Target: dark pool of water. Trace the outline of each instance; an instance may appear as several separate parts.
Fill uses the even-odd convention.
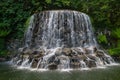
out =
[[[0,63],[0,80],[120,80],[120,65],[114,66],[108,66],[108,67],[104,69],[100,69],[84,70],[79,70],[67,72],[53,71],[47,71],[41,72],[37,71],[33,71],[17,69],[16,68],[11,66],[8,64],[4,63]]]

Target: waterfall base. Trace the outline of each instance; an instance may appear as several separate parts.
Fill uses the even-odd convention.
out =
[[[112,64],[114,61],[110,56],[104,53],[104,51],[100,50],[99,51],[96,47],[90,46],[92,47],[83,48],[79,47],[71,48],[63,48],[59,47],[54,49],[43,49],[31,50],[26,48],[26,49],[21,48],[20,50],[22,50],[19,56],[15,57],[12,62],[17,65],[20,66],[27,68],[32,68],[43,69],[47,69],[51,70],[56,69],[78,69],[87,68],[98,67],[110,64]]]

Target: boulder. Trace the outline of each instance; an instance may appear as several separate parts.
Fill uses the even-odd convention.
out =
[[[35,50],[35,52],[34,50],[32,54],[34,58],[38,58],[43,57],[43,56],[45,53],[45,51],[43,50]]]
[[[99,50],[96,52],[96,56],[101,57],[105,56],[103,51]]]
[[[31,53],[34,54],[44,54],[45,52],[45,50],[43,49],[39,50],[35,50]]]
[[[32,68],[36,68],[38,63],[38,60],[37,59],[33,59],[35,60],[33,61],[31,66]]]
[[[88,58],[84,55],[86,54],[83,55],[78,55],[78,56],[80,60],[84,60]]]
[[[70,63],[70,68],[72,68],[76,69],[80,68],[80,63],[78,62],[74,62]]]
[[[62,48],[58,48],[55,53],[56,56],[60,56],[62,51]]]
[[[87,57],[88,57],[92,60],[96,60],[96,56],[94,55],[89,55],[91,54],[87,55]]]
[[[22,53],[24,49],[25,48],[20,48],[19,47],[18,52]]]
[[[34,52],[30,49],[27,49],[22,52],[24,54],[32,54]]]
[[[62,50],[62,54],[67,55],[65,56],[70,56],[71,52],[72,54],[72,49],[70,48],[63,48]]]
[[[50,63],[48,66],[49,69],[52,70],[57,69],[57,65],[54,63]]]
[[[27,54],[23,54],[25,55],[21,55],[20,58],[29,58],[29,55]]]
[[[85,50],[84,52],[84,49],[80,48],[72,48],[72,52],[78,52],[76,53],[80,55],[84,54]]]
[[[80,60],[78,56],[74,56],[70,58],[70,67],[73,68],[80,68],[80,64],[79,60]]]
[[[92,67],[96,67],[96,64],[94,60],[85,60],[86,65],[90,68]]]

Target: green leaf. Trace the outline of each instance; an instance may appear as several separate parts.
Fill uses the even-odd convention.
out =
[[[46,3],[50,4],[51,2],[51,0],[45,0],[46,2]]]
[[[114,48],[112,49],[108,49],[109,54],[112,55],[116,55],[120,56],[120,48]]]
[[[116,38],[119,38],[120,40],[120,28],[116,28],[116,29],[112,31],[112,36]]]
[[[101,34],[100,33],[97,37],[99,43],[107,43],[107,40],[106,35]]]
[[[7,31],[9,30],[0,30],[0,37],[6,37],[11,31],[12,30]]]

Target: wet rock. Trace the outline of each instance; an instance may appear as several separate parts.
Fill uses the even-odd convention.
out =
[[[96,56],[100,57],[104,56],[104,52],[99,50],[96,52]]]
[[[48,68],[51,70],[57,69],[57,65],[54,63],[52,63],[48,65]]]
[[[51,54],[53,51],[51,50],[46,50],[45,53],[45,55]]]
[[[92,60],[96,60],[96,56],[94,54],[92,55],[88,55],[86,56]]]
[[[65,56],[70,56],[70,55],[72,52],[71,48],[63,48],[62,50],[62,54],[67,55]]]
[[[24,50],[24,48],[20,48],[19,47],[18,52],[22,53]]]
[[[116,62],[120,62],[120,56],[116,55],[112,55],[112,57],[115,61]]]
[[[25,54],[32,54],[34,52],[30,49],[27,49],[21,53]]]
[[[73,68],[80,68],[80,64],[79,59],[80,61],[79,57],[75,56],[73,57],[71,57],[70,60],[70,67]]]
[[[72,52],[76,52],[77,54],[82,55],[84,54],[84,50],[82,48],[78,49],[80,48],[72,48]]]
[[[35,50],[31,53],[35,55],[38,54],[44,54],[45,52],[45,50],[43,49],[39,50]]]
[[[21,61],[17,62],[17,65],[20,66],[22,64],[23,60],[19,60]]]
[[[32,68],[36,68],[38,63],[38,60],[37,59],[33,59],[35,60],[33,61],[31,66]]]
[[[43,50],[36,50],[32,52],[31,57],[38,58],[43,57],[43,56],[45,53],[45,51]]]
[[[83,55],[78,55],[78,56],[80,60],[84,60],[88,58],[84,55],[86,54]]]
[[[92,54],[93,52],[94,51],[86,48],[85,49],[85,54]]]
[[[60,65],[60,59],[57,58],[59,57],[55,57],[54,63],[58,65],[59,63]]]
[[[86,60],[85,62],[86,64],[89,68],[94,67],[96,67],[96,65],[95,61],[91,60]]]
[[[68,60],[70,58],[68,56],[62,55],[57,57],[59,58],[57,59],[62,60]]]
[[[73,62],[79,62],[80,58],[77,56],[72,56],[74,57],[70,57],[70,61]]]
[[[70,68],[74,68],[75,69],[80,68],[80,63],[78,62],[74,62],[70,63]]]
[[[56,57],[57,56],[63,55],[61,54],[62,52],[62,48],[58,48],[55,53]]]
[[[107,64],[111,64],[109,63],[114,62],[112,58],[110,57],[103,57],[103,59]]]
[[[48,63],[51,63],[55,61],[55,57],[57,56],[54,55],[52,56],[48,59]]]
[[[25,59],[29,58],[29,55],[27,54],[23,54],[25,55],[21,55],[20,58],[25,58]]]

